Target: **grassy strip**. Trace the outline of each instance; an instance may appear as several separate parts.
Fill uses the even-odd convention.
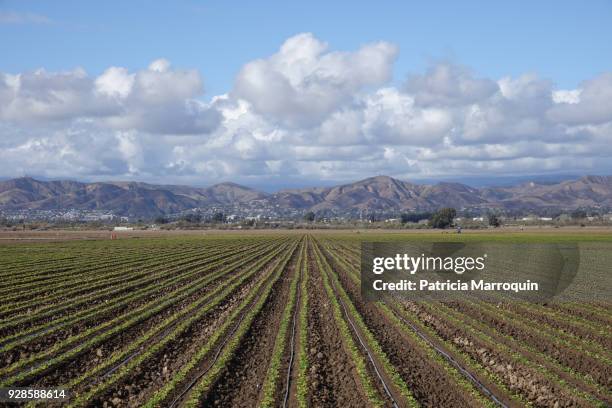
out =
[[[113,336],[137,324],[170,307],[200,290],[213,280],[245,262],[245,258],[219,271],[212,275],[203,277],[185,287],[180,288],[155,301],[157,305],[153,307],[148,303],[130,312],[125,316],[120,316],[102,325],[90,329],[63,342],[58,343],[43,352],[26,359],[21,360],[10,366],[0,370],[0,374],[7,374],[34,362],[51,356],[69,344],[72,344],[88,336],[101,328],[112,326],[111,329],[82,343],[78,346],[44,362],[38,367],[20,373],[1,381],[0,385],[10,385],[46,370],[50,367],[71,358]],[[124,322],[113,327],[112,325],[120,322]]]
[[[352,336],[348,325],[342,315],[341,308],[335,296],[327,275],[324,271],[322,257],[316,244],[313,245],[316,265],[322,275],[323,284],[329,300],[333,308],[333,315],[340,332],[345,347],[348,351],[355,366],[361,383],[367,398],[371,406],[382,407],[384,405],[372,383],[366,366],[366,362],[364,357],[359,350]]]
[[[332,270],[328,263],[324,260],[323,262],[327,273],[331,276],[338,293],[343,302],[346,306],[353,320],[363,333],[370,348],[374,353],[381,364],[386,373],[392,380],[395,386],[404,398],[408,407],[418,407],[419,405],[409,388],[397,370],[391,363],[378,342],[363,320],[361,316],[347,294],[339,280],[337,275]]]
[[[201,379],[196,384],[192,389],[188,401],[192,401],[191,406],[197,405],[201,394],[207,390],[218,376],[223,368],[234,354],[236,349],[252,322],[263,306],[269,295],[275,282],[277,282],[295,249],[294,245],[279,262],[273,272],[272,279],[264,286],[265,280],[252,289],[239,307],[235,309],[227,320],[214,333],[204,346],[198,350],[188,364],[184,365],[178,373],[162,388],[158,390],[144,406],[145,408],[160,407],[165,406],[164,402],[168,399],[179,385],[185,381],[187,375],[199,366],[204,358],[212,351],[214,347],[230,329],[232,325],[244,310],[251,305],[262,287],[264,288],[258,300],[244,315],[242,321],[215,363]]]
[[[267,408],[274,406],[275,400],[275,395],[281,362],[282,357],[286,346],[287,329],[291,320],[296,301],[297,285],[301,274],[303,259],[304,245],[301,245],[297,263],[296,272],[290,286],[288,299],[282,315],[278,331],[275,340],[271,358],[263,385],[263,390],[262,399],[259,406]]]
[[[147,340],[161,331],[165,327],[176,321],[180,321],[179,325],[169,334],[146,350],[146,352],[131,360],[97,386],[73,400],[69,407],[86,405],[91,399],[100,394],[114,384],[127,377],[134,369],[152,356],[161,351],[166,345],[175,340],[194,323],[201,318],[241,285],[251,276],[252,276],[278,254],[275,252],[260,261],[257,266],[221,291],[203,307],[203,302],[198,301],[190,310],[197,310],[197,313],[182,321],[181,318],[187,313],[181,313],[172,316],[158,326],[154,328],[146,335],[121,353],[113,356],[102,365],[97,367],[92,371],[70,382],[67,387],[71,388],[117,363],[144,344]],[[255,287],[261,286],[266,279],[266,274]],[[228,325],[233,319],[233,314],[223,323]]]

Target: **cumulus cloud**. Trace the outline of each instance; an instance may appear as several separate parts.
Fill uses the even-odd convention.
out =
[[[461,131],[457,133],[457,138],[470,143],[499,142],[503,141],[556,139],[558,137],[563,137],[563,132],[559,130],[555,124],[547,119],[546,112],[553,104],[551,83],[534,75],[528,74],[515,78],[505,77],[497,81],[498,92],[486,98],[482,98],[469,105],[464,105],[463,113],[463,120],[459,123],[462,127]]]
[[[378,174],[406,177],[439,177],[463,175],[537,173],[543,172],[612,173],[612,72],[586,80],[575,89],[556,89],[553,82],[530,73],[516,77],[484,78],[466,67],[448,62],[435,63],[424,72],[408,74],[404,85],[394,86],[391,75],[398,49],[387,42],[374,42],[349,51],[337,51],[307,32],[287,39],[275,54],[246,63],[237,74],[234,85],[226,94],[204,97],[203,74],[193,69],[178,69],[165,59],[157,59],[136,72],[120,66],[109,67],[96,77],[79,68],[61,72],[38,71],[0,74],[0,175],[36,174],[52,177],[120,178],[179,183],[213,183],[224,179],[262,185],[266,180],[281,186],[286,178],[307,180],[315,186],[321,179],[353,180]]]
[[[402,145],[430,145],[439,143],[451,130],[453,124],[452,117],[452,112],[440,108],[432,107],[423,108],[416,106],[414,97],[400,92],[394,88],[385,88],[368,97],[365,110],[365,114],[367,121],[366,125],[370,140],[374,143],[378,142]]]
[[[105,115],[111,113],[113,107],[106,99],[95,98],[91,91],[93,85],[92,80],[83,69],[78,68],[71,71],[50,73],[43,69],[14,75],[4,75],[4,84],[11,90],[10,95],[0,107],[0,119],[16,122],[42,122],[67,119],[85,116]]]
[[[446,106],[463,105],[481,101],[489,97],[499,90],[498,84],[494,81],[482,78],[475,78],[469,69],[448,63],[440,63],[428,69],[426,73],[421,75],[419,74],[410,75],[405,86],[407,93],[413,95],[416,104],[424,106],[437,105]]]
[[[311,34],[301,34],[288,39],[281,47],[279,52],[266,59],[260,59],[246,64],[237,76],[233,93],[238,98],[248,101],[256,112],[266,116],[272,120],[291,126],[314,126],[341,107],[351,102],[357,92],[368,86],[381,85],[390,79],[393,63],[397,54],[397,48],[389,43],[383,42],[368,44],[353,52],[328,51],[328,45],[317,39]]]
[[[134,84],[135,74],[129,74],[127,69],[120,67],[110,67],[101,75],[95,79],[94,84],[95,86],[94,91],[99,95],[120,98],[126,98],[131,92]]]
[[[594,124],[600,124],[612,121],[612,72],[602,74],[590,80],[585,81],[579,90],[567,91],[562,95],[565,97],[559,100],[559,93],[557,99],[559,103],[549,112],[549,117],[556,121],[572,125],[589,123]]]
[[[52,121],[63,121],[67,127],[72,121],[95,120],[102,126],[119,130],[139,130],[154,133],[204,133],[213,130],[219,122],[219,115],[212,106],[197,99],[203,92],[203,82],[197,70],[173,70],[167,60],[156,60],[146,69],[131,73],[121,67],[110,67],[95,79],[80,68],[64,72],[48,72],[43,69],[14,75],[4,74],[0,77],[0,119],[11,123],[48,125]]]

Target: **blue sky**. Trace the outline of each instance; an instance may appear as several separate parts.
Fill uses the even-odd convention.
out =
[[[229,89],[235,76],[243,64],[253,59],[272,54],[285,39],[300,32],[311,32],[337,49],[354,49],[364,43],[380,40],[389,41],[399,46],[400,52],[394,71],[394,79],[401,80],[409,73],[423,70],[431,60],[448,59],[469,65],[482,75],[496,78],[533,71],[565,88],[574,88],[583,80],[612,68],[612,1],[522,1],[512,2],[478,1],[380,1],[376,2],[330,1],[289,2],[279,1],[246,2],[178,1],[169,2],[135,1],[20,1],[0,1],[0,10],[5,12],[28,13],[48,17],[49,24],[0,24],[1,71],[18,72],[44,67],[50,70],[60,70],[80,66],[93,74],[99,73],[112,64],[137,69],[160,57],[169,59],[177,66],[196,68],[204,75],[207,93],[223,93]]]
[[[612,174],[612,1],[540,1],[532,2],[452,1],[306,2],[108,1],[0,1],[0,177],[31,175],[50,178],[117,179],[205,185],[225,180],[269,189],[346,181],[382,174],[408,179],[468,179],[595,174]]]

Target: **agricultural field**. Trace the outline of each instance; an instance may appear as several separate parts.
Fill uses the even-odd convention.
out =
[[[374,302],[363,301],[360,290],[360,247],[362,241],[400,240],[409,234],[372,232],[284,232],[270,233],[196,234],[45,242],[6,242],[0,245],[0,387],[57,388],[69,389],[70,397],[56,406],[137,407],[511,407],[603,407],[612,405],[612,302],[546,303],[497,302],[473,298],[450,302],[417,302],[395,298]],[[570,233],[520,234],[412,234],[422,240],[494,240],[514,242],[572,240],[612,242],[612,234],[604,231],[593,235]],[[30,402],[28,406],[55,405],[47,402]]]

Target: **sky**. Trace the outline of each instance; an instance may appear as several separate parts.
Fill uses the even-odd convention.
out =
[[[330,184],[384,174],[404,179],[419,180],[570,174],[612,174],[612,1],[491,2],[487,1],[271,2],[145,1],[113,2],[0,0],[0,177],[32,176],[89,180],[129,180],[200,185],[231,181],[265,189]]]

